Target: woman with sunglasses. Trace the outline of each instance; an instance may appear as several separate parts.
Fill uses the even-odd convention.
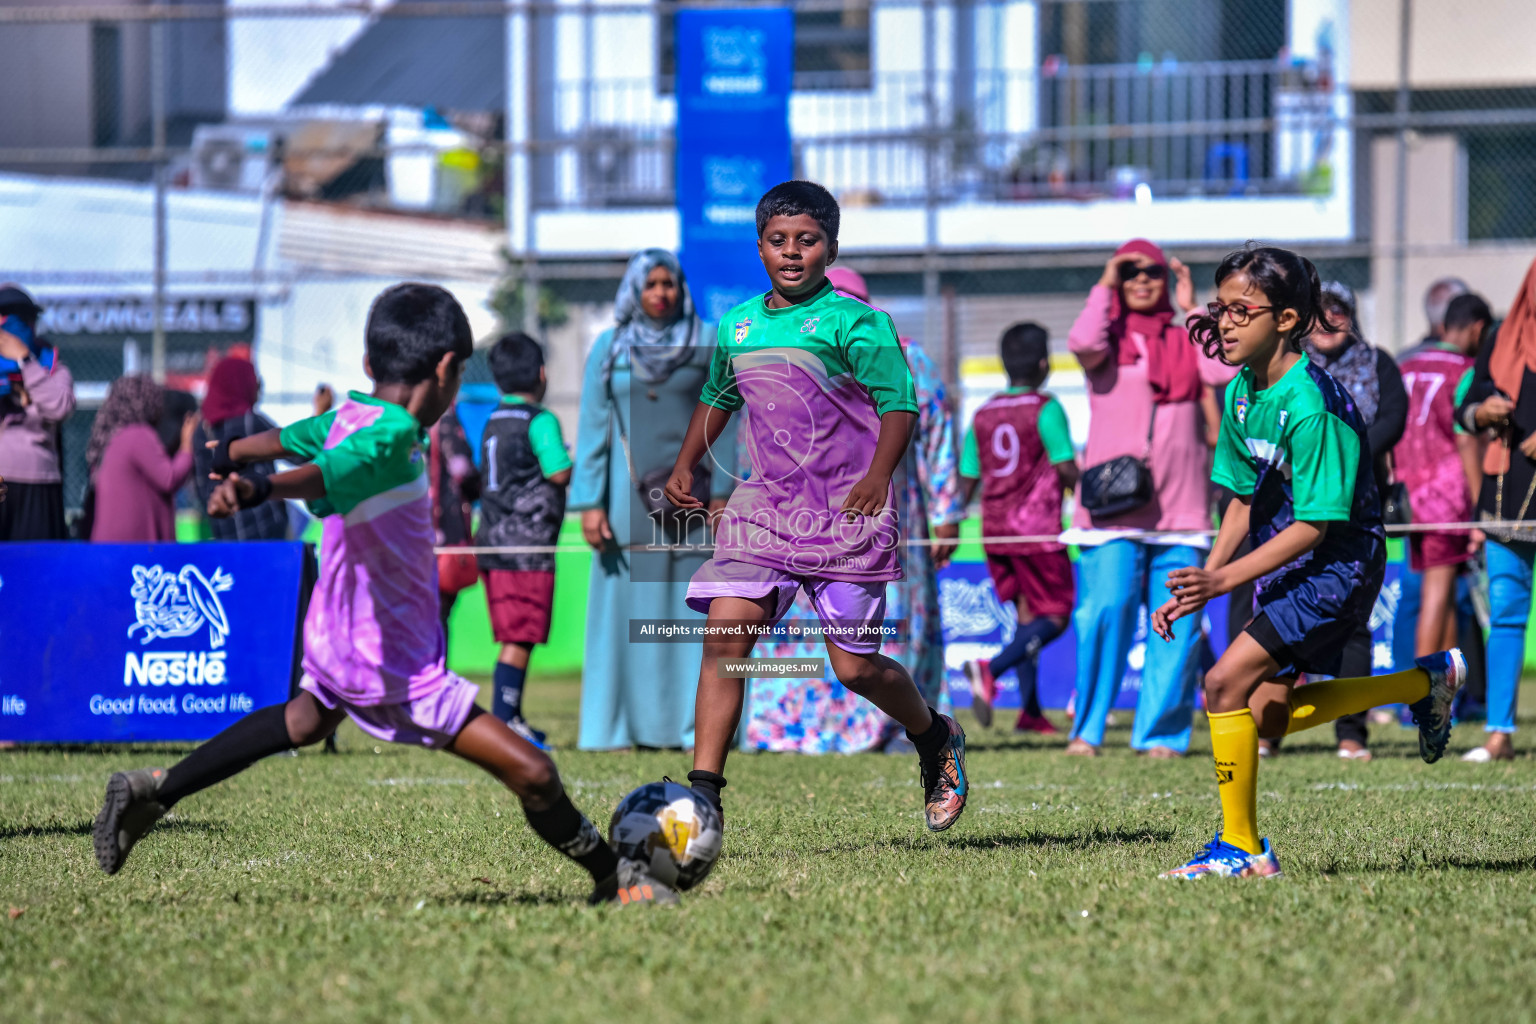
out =
[[[1069,346],[1085,370],[1091,418],[1084,458],[1085,473],[1118,459],[1141,459],[1150,468],[1151,498],[1128,512],[1095,513],[1081,483],[1069,541],[1079,545],[1079,599],[1073,620],[1077,638],[1076,715],[1067,752],[1092,756],[1102,746],[1106,720],[1121,687],[1141,605],[1160,605],[1151,588],[1174,571],[1199,565],[1208,545],[1210,452],[1219,419],[1214,389],[1230,380],[1236,371],[1192,345],[1169,292],[1173,282],[1186,312],[1195,302],[1188,269],[1149,241],[1136,238],[1117,249],[1069,333]],[[1187,752],[1191,733],[1200,635],[1198,619],[1179,624],[1170,643],[1147,644],[1131,746],[1153,757],[1176,758]],[[1143,530],[1161,534],[1154,542],[1139,537]]]

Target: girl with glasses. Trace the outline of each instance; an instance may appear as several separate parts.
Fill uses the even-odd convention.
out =
[[[1276,855],[1256,827],[1259,734],[1277,737],[1384,704],[1408,703],[1420,728],[1420,754],[1427,763],[1440,759],[1450,734],[1452,700],[1466,672],[1459,650],[1419,658],[1417,668],[1386,676],[1334,679],[1294,689],[1299,672],[1337,676],[1348,641],[1368,621],[1386,571],[1386,543],[1365,427],[1350,391],[1306,358],[1299,342],[1318,330],[1331,331],[1316,270],[1309,261],[1285,249],[1252,245],[1227,256],[1216,271],[1217,301],[1191,323],[1191,337],[1210,354],[1242,369],[1227,391],[1213,480],[1234,493],[1204,567],[1173,571],[1166,581],[1172,596],[1152,616],[1152,632],[1170,642],[1178,619],[1197,618],[1207,601],[1255,580],[1258,613],[1205,676],[1205,698],[1223,816],[1222,826],[1200,854],[1164,878],[1263,877],[1281,873]],[[1245,535],[1253,550],[1233,559]]]

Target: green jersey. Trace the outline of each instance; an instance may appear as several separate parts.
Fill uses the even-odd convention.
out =
[[[880,516],[840,524],[836,514],[852,487],[869,472],[884,414],[896,411],[917,412],[914,381],[889,315],[836,290],[828,283],[809,301],[786,308],[769,308],[764,295],[743,303],[723,318],[702,403],[724,410],[747,409],[745,429],[751,476],[734,491],[727,515],[717,531],[716,559],[731,559],[782,569],[797,575],[866,582],[900,578],[893,489]]]
[[[1377,558],[1385,538],[1364,427],[1348,391],[1304,356],[1268,389],[1256,390],[1252,370],[1245,367],[1228,387],[1212,476],[1215,482],[1251,500],[1249,537],[1255,549],[1298,521],[1329,523],[1326,538],[1316,549],[1258,582],[1261,588],[1306,564],[1309,575],[1333,565],[1350,569],[1344,575],[1358,575]]]
[[[346,515],[368,498],[415,481],[425,473],[424,450],[427,432],[404,407],[355,391],[348,394],[348,403],[321,416],[298,421],[281,431],[280,439],[284,449],[320,468],[325,485],[326,497],[308,503],[315,516]],[[333,442],[331,435],[344,408],[349,413]]]

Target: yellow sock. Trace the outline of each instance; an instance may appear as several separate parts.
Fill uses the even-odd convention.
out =
[[[1245,709],[1227,713],[1208,713],[1219,795],[1223,813],[1223,841],[1253,854],[1262,852],[1256,825],[1256,806],[1258,751],[1257,727],[1250,711]]]
[[[1423,670],[1415,668],[1387,675],[1320,681],[1295,688],[1290,698],[1291,721],[1287,731],[1287,735],[1333,721],[1343,716],[1380,706],[1400,703],[1411,704],[1427,696],[1429,692],[1429,674]]]

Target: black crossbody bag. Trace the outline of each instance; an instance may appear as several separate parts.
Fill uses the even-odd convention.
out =
[[[1154,403],[1148,430],[1146,448],[1142,456],[1121,456],[1083,469],[1080,481],[1079,504],[1094,517],[1109,518],[1125,514],[1145,506],[1151,502],[1154,495],[1150,459],[1153,429],[1155,425],[1156,407]]]

